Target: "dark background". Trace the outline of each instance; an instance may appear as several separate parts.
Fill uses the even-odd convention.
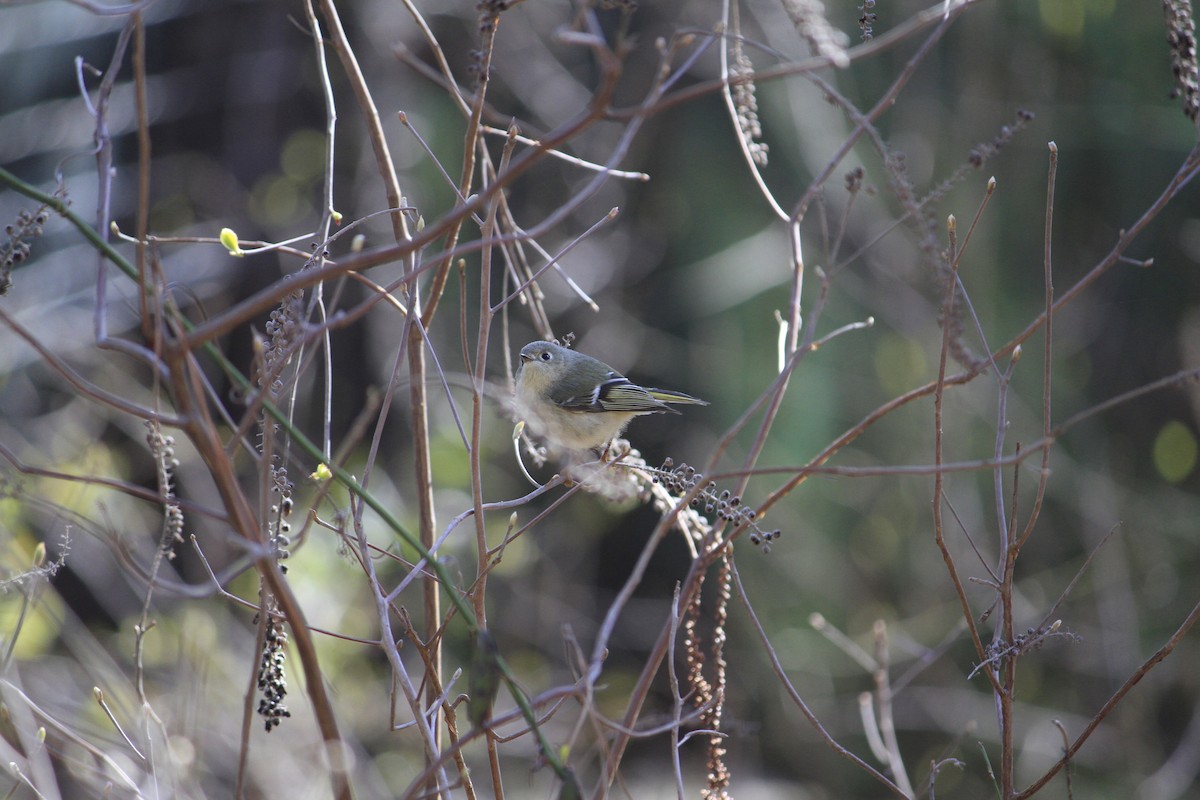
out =
[[[960,273],[988,341],[966,337],[977,354],[1008,341],[1042,311],[1048,141],[1058,144],[1053,243],[1054,285],[1061,294],[1087,272],[1161,193],[1197,138],[1172,91],[1165,27],[1159,5],[1111,0],[983,1],[960,17],[877,125],[923,196],[1029,110],[1035,118],[929,208],[945,247],[944,218],[956,215],[960,242],[994,175],[999,185],[971,239]],[[775,378],[777,322],[790,292],[788,238],[748,175],[720,95],[710,93],[651,116],[619,168],[649,173],[649,182],[613,180],[541,242],[553,254],[618,205],[620,216],[575,247],[561,265],[601,306],[594,313],[552,275],[542,281],[555,334],[577,333],[579,347],[646,384],[682,389],[712,403],[679,416],[634,421],[629,436],[649,461],[705,462],[717,439]],[[932,476],[812,477],[772,510],[764,525],[784,532],[768,555],[742,543],[737,560],[749,595],[791,680],[836,738],[869,760],[854,699],[872,679],[807,623],[816,611],[870,651],[873,622],[887,621],[896,677],[948,641],[895,700],[908,771],[919,784],[933,759],[963,760],[937,777],[941,797],[991,793],[983,751],[996,758],[994,705],[967,639],[952,635],[960,613],[931,533]],[[1021,663],[1019,775],[1032,780],[1062,749],[1054,718],[1076,735],[1112,692],[1176,627],[1197,600],[1200,482],[1195,465],[1199,395],[1194,381],[1109,409],[1068,430],[1055,447],[1045,508],[1019,565],[1020,628],[1037,624],[1105,534],[1118,530],[1057,614],[1079,641],[1053,640]],[[320,221],[325,109],[313,48],[299,3],[175,1],[147,8],[147,63],[153,144],[151,231],[160,237],[212,237],[228,225],[245,240],[277,241],[314,232]],[[800,466],[882,403],[937,376],[941,288],[910,224],[891,227],[903,212],[877,153],[862,141],[835,171],[804,223],[805,315],[816,301],[816,267],[836,272],[817,334],[873,316],[874,327],[841,335],[804,359],[758,466]],[[83,485],[30,481],[0,503],[0,560],[17,575],[39,540],[67,561],[21,628],[14,658],[27,685],[58,711],[105,678],[134,710],[127,669],[144,591],[111,552],[115,537],[146,558],[158,532],[154,515]],[[1052,397],[1054,422],[1200,361],[1200,234],[1195,187],[1188,187],[1127,253],[1154,266],[1117,265],[1055,318]],[[503,650],[535,690],[570,680],[561,627],[568,624],[585,648],[658,518],[646,508],[579,495],[514,545],[491,585],[492,625]],[[59,2],[0,7],[0,164],[47,191],[61,169],[75,212],[94,219],[96,187],[90,120],[79,94],[73,59],[105,68],[123,21]],[[254,629],[249,613],[223,600],[162,595],[147,660],[168,730],[189,753],[187,792],[228,792],[227,748],[234,748]],[[737,600],[730,623],[727,742],[735,797],[875,797],[881,788],[824,747],[786,698]],[[403,110],[450,175],[459,176],[463,122],[441,88],[406,62],[432,63],[430,50],[399,3],[354,2],[340,12],[382,116],[407,198],[430,221],[445,213],[454,197],[428,156],[395,116]],[[1196,648],[1193,635],[1108,719],[1074,764],[1077,797],[1197,797]],[[140,428],[78,399],[8,331],[0,335],[0,432],[27,463],[154,484]],[[489,123],[537,137],[585,108],[599,75],[590,53],[554,38],[579,10],[563,2],[525,2],[502,15],[491,77]],[[53,218],[1,303],[76,369],[121,385],[91,344],[95,257],[63,220]],[[387,663],[366,646],[322,639],[324,664],[347,730],[361,745],[362,797],[401,790],[421,757],[410,740],[386,730]],[[759,84],[756,94],[771,157],[763,178],[788,209],[851,130],[846,117],[800,76]],[[302,263],[276,254],[233,260],[216,244],[163,243],[158,251],[169,277],[187,287],[191,315],[214,314]],[[290,574],[317,625],[369,639],[376,623],[365,589],[331,537],[315,532],[294,554]],[[617,716],[689,561],[683,542],[667,541],[614,638],[601,710]],[[387,383],[401,322],[382,313],[335,336],[335,437],[346,430],[370,389]],[[331,53],[338,115],[334,204],[348,221],[386,206],[357,106]],[[682,30],[712,31],[719,3],[653,2],[637,10],[615,106],[640,103],[659,60],[654,41]],[[502,500],[529,490],[512,460],[504,353],[538,336],[526,312],[512,305],[508,341],[495,335],[489,357],[498,400],[485,425],[485,497]],[[833,461],[846,467],[932,463],[933,404],[927,398],[885,418]],[[947,395],[946,460],[990,457],[996,430],[997,382],[988,375]],[[439,525],[469,506],[470,471],[445,395],[431,388]],[[125,63],[109,111],[117,163],[113,216],[124,232],[134,231],[136,160],[130,69]],[[1009,390],[1006,453],[1041,436],[1042,335],[1028,341]],[[511,188],[510,203],[528,228],[562,206],[592,174],[547,160]],[[923,40],[921,35],[823,77],[861,109],[871,108]],[[970,537],[994,561],[996,518],[990,471],[954,473],[945,490]],[[741,9],[747,52],[760,70],[805,51],[779,6],[759,1]],[[479,41],[474,3],[424,3],[422,10],[464,85]],[[388,429],[376,487],[413,521],[410,438],[401,402]],[[636,742],[627,766],[631,797],[670,793],[667,745],[662,737]],[[305,757],[284,738],[310,724],[297,688],[297,718],[259,746],[279,760],[258,766],[257,785],[294,781]],[[464,386],[455,278],[430,333],[452,385]],[[572,154],[602,163],[621,130],[603,122],[570,144]],[[212,502],[201,468],[182,459],[178,493]],[[915,3],[876,3],[878,36],[923,8]],[[124,285],[110,303],[110,324],[119,334],[132,318],[134,291]],[[1016,518],[1024,525],[1037,479],[1036,459],[1022,466]],[[829,2],[829,19],[857,43],[857,6]],[[869,188],[847,213],[843,174],[861,165]],[[206,575],[192,553],[181,553],[174,579],[202,586]],[[716,46],[677,85],[682,88],[717,76]],[[754,424],[738,437],[719,468],[738,469],[753,440]],[[249,363],[250,333],[244,329],[221,343],[236,364]],[[955,524],[953,548],[969,576],[985,574]],[[760,503],[787,475],[753,478],[746,502]],[[544,796],[541,774],[510,781],[510,796]],[[5,632],[17,629],[19,592],[0,597]],[[368,247],[389,242],[386,216],[364,223]],[[218,565],[237,553],[199,520]],[[0,217],[12,220],[28,200],[0,191]],[[449,549],[468,571],[473,561],[467,529]],[[467,304],[475,303],[477,255],[466,269]],[[75,723],[108,740],[112,730],[99,718]],[[987,606],[987,588],[968,585],[977,615]],[[619,15],[601,11],[599,25],[612,37]],[[370,274],[380,284],[399,274],[392,264]],[[685,750],[690,785],[704,770]],[[318,431],[319,405],[298,421]],[[463,657],[451,632],[450,661]],[[316,465],[293,463],[294,479]],[[830,245],[844,217],[844,242]]]

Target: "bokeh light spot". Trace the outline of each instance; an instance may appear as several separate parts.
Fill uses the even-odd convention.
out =
[[[1198,448],[1196,437],[1186,425],[1176,420],[1172,420],[1163,425],[1156,437],[1153,446],[1153,461],[1157,472],[1166,480],[1172,483],[1179,483],[1191,474],[1197,462]]]

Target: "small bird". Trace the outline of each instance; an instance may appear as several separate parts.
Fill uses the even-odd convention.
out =
[[[658,413],[679,413],[668,403],[709,405],[704,401],[679,392],[643,387],[635,384],[603,362],[553,342],[535,341],[522,347],[516,381],[515,401],[519,417],[551,447],[571,451],[598,450],[607,446],[635,416]]]

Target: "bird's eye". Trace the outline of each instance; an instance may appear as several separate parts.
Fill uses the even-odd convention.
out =
[[[552,360],[553,356],[551,352],[547,351],[543,351],[540,356],[543,361],[548,361]]]

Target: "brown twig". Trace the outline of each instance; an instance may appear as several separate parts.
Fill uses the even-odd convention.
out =
[[[940,467],[943,456],[943,411],[944,391],[947,384],[946,370],[951,342],[949,326],[957,290],[957,278],[959,262],[956,251],[956,226],[952,216],[948,225],[950,241],[949,259],[951,271],[947,279],[943,299],[943,333],[939,357],[937,378],[934,385],[934,451],[935,465]],[[959,603],[962,617],[966,623],[979,660],[983,660],[985,652],[968,599],[952,555],[945,541],[942,517],[943,493],[943,472],[939,469],[934,475],[933,500],[933,529],[935,541],[941,555]],[[995,690],[1000,689],[995,676],[989,669],[987,675]]]

